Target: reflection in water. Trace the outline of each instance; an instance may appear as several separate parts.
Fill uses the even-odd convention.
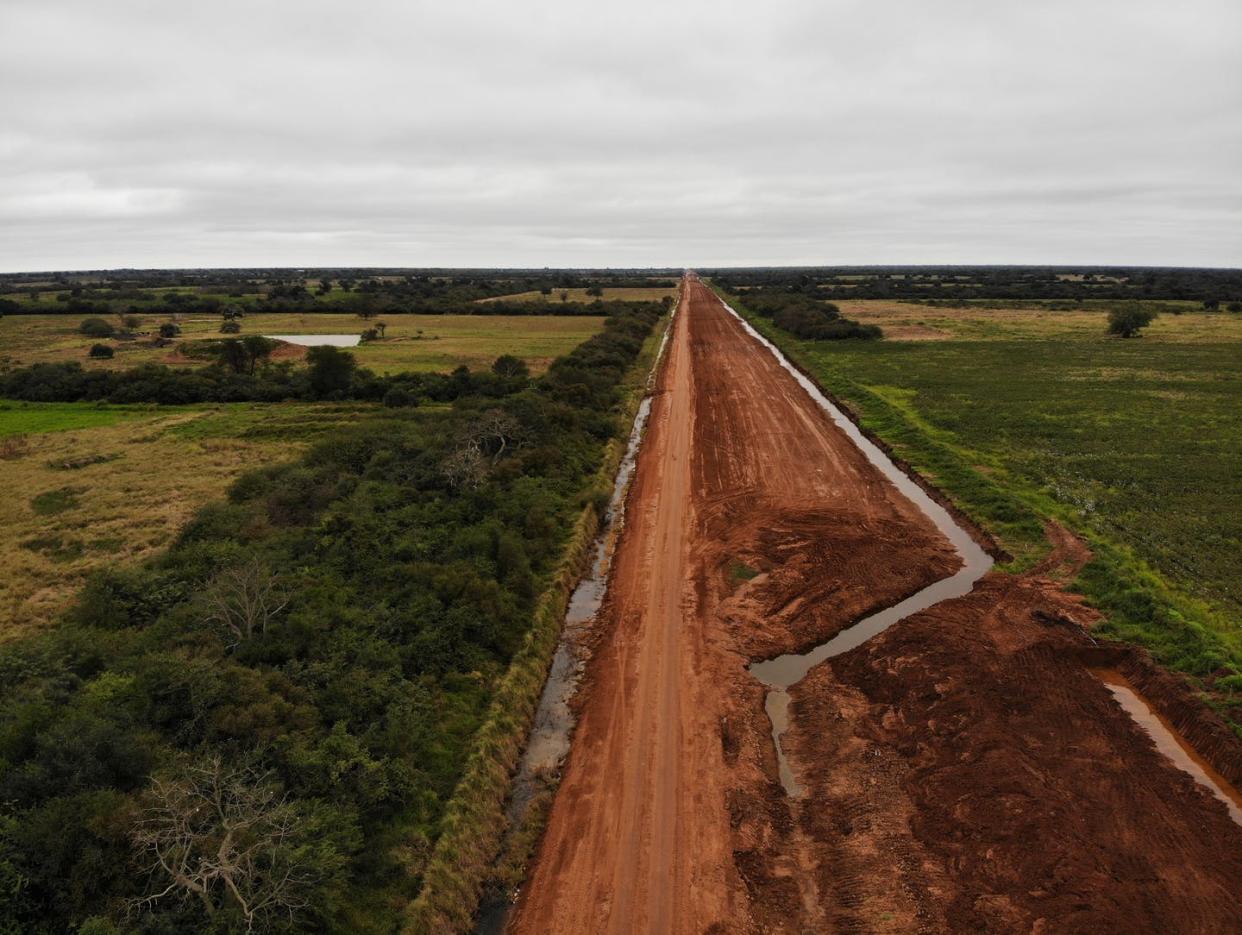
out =
[[[1218,799],[1224,803],[1234,821],[1242,826],[1242,794],[1201,757],[1164,717],[1155,711],[1121,674],[1111,670],[1096,670],[1096,674],[1125,711],[1151,738],[1158,751],[1211,792]]]
[[[748,332],[773,353],[777,360],[855,445],[873,466],[927,517],[955,548],[963,563],[961,569],[950,577],[937,582],[896,604],[864,618],[826,642],[803,654],[788,654],[750,665],[749,671],[770,689],[764,706],[772,722],[782,784],[789,796],[799,796],[802,790],[794,777],[781,743],[781,737],[788,727],[789,688],[801,680],[814,665],[854,648],[901,620],[945,600],[966,595],[991,567],[994,561],[953,518],[949,513],[906,474],[803,374],[794,367],[776,347],[726,304],[725,308],[737,318]]]
[[[360,344],[361,336],[354,334],[308,334],[304,335],[263,335],[265,337],[291,344],[310,347],[319,346],[352,347]]]

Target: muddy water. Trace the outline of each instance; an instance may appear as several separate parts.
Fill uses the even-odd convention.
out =
[[[602,531],[596,539],[590,571],[575,587],[568,602],[561,638],[554,655],[526,745],[514,779],[506,817],[510,830],[521,826],[533,798],[543,784],[543,776],[559,768],[569,752],[575,720],[571,706],[587,661],[582,643],[606,595],[611,559],[624,522],[626,499],[653,399],[648,395],[641,399],[613,485],[611,497],[602,524]],[[473,935],[500,935],[505,928],[512,905],[506,898],[483,902]],[[649,394],[673,328],[673,315],[664,331],[646,387]]]
[[[1112,670],[1094,670],[1094,674],[1102,681],[1127,714],[1150,736],[1157,750],[1209,791],[1224,804],[1235,823],[1242,825],[1242,792],[1236,789],[1195,751],[1168,720],[1155,711],[1121,674]]]
[[[359,346],[362,336],[355,334],[312,334],[310,335],[264,335],[264,337],[285,342],[291,344],[310,347],[321,346],[348,347]]]
[[[937,582],[896,604],[863,618],[831,639],[802,654],[788,654],[750,665],[749,671],[769,689],[765,704],[772,726],[782,783],[788,795],[796,797],[803,793],[784,752],[781,739],[788,727],[789,688],[803,679],[811,667],[827,659],[855,648],[899,621],[943,601],[966,595],[991,567],[994,561],[953,518],[946,509],[934,500],[905,473],[803,374],[787,360],[777,347],[760,334],[734,310],[725,303],[725,308],[737,318],[748,333],[768,349],[799,384],[890,483],[919,509],[952,544],[962,561],[962,567],[952,576]]]
[[[650,412],[651,400],[649,396],[641,401],[617,475],[604,522],[604,530],[596,539],[592,564],[588,575],[581,580],[570,596],[560,642],[554,656],[523,755],[514,781],[508,815],[511,826],[520,823],[532,796],[539,786],[541,774],[557,767],[568,753],[574,720],[570,705],[585,663],[579,642],[601,606],[606,591],[610,560],[623,519],[625,495],[634,470],[641,437]]]

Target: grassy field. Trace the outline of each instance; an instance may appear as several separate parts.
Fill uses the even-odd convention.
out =
[[[519,301],[544,301],[559,302],[561,293],[566,293],[566,301],[574,303],[590,303],[599,298],[603,301],[659,301],[668,296],[675,296],[676,288],[613,287],[602,289],[602,298],[588,295],[585,288],[556,289],[549,295],[545,295],[538,291],[529,291],[479,300],[479,304],[502,301],[510,302]]]
[[[938,309],[895,303],[841,303],[844,314],[896,331],[910,327],[936,329],[936,338],[855,342],[799,342],[762,319],[751,319],[859,414],[862,421],[996,533],[1021,569],[1045,553],[1042,521],[1055,517],[1087,537],[1097,556],[1076,585],[1110,615],[1104,632],[1148,645],[1167,663],[1206,679],[1241,706],[1242,672],[1242,412],[1242,316],[1199,312],[1162,316],[1140,339],[1124,340],[1104,336],[1104,313]]]
[[[385,315],[385,338],[353,348],[360,365],[381,373],[408,371],[449,371],[462,364],[474,369],[486,368],[498,356],[508,353],[525,359],[536,374],[543,371],[554,357],[566,353],[602,328],[603,317],[592,316]],[[152,362],[201,367],[202,363],[177,354],[176,347],[156,348],[145,338],[133,341],[97,340],[78,334],[81,316],[55,315],[11,315],[0,319],[0,367],[72,360],[90,368],[121,368]],[[359,334],[370,325],[353,314],[251,314],[244,321],[242,334]],[[183,333],[176,343],[221,337],[219,317],[188,318],[178,321]],[[95,342],[114,346],[117,355],[110,360],[91,360],[86,353]],[[142,329],[154,331],[170,318],[165,315],[144,315]]]
[[[273,462],[292,459],[323,430],[353,420],[373,407],[337,404],[232,405],[187,407],[98,407],[92,404],[0,403],[0,466],[6,491],[0,508],[0,640],[6,640],[49,624],[68,605],[88,573],[98,567],[134,563],[167,545],[198,507],[221,496],[227,485],[242,472]]]

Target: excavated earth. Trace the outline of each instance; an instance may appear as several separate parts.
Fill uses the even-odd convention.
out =
[[[968,596],[937,605],[816,668],[791,691],[791,727],[783,742],[804,795],[790,800],[780,784],[763,687],[745,670],[748,662],[817,645],[860,618],[955,572],[961,560],[928,520],[894,488],[703,285],[688,277],[658,388],[594,649],[578,699],[578,727],[545,833],[509,929],[521,933],[807,932],[1242,933],[1242,830],[1202,788],[1162,757],[1090,671],[1102,658],[1087,632],[1096,617],[1060,587],[1087,554],[1063,529],[1050,529],[1054,555],[1026,577],[990,572]]]

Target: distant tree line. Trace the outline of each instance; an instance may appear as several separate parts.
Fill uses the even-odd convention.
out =
[[[1208,269],[1121,267],[896,266],[892,267],[849,267],[699,270],[730,291],[808,293],[831,299],[943,299],[947,300],[994,299],[1032,300],[1037,299],[1147,299],[1186,300],[1220,304],[1242,301],[1242,269]]]

